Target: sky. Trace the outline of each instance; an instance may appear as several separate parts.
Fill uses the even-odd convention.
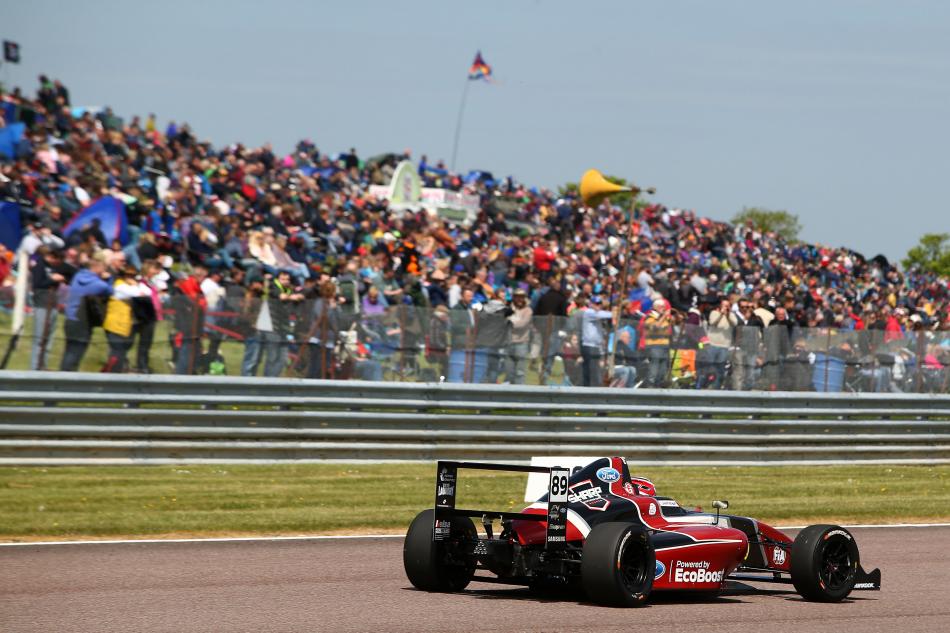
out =
[[[0,36],[21,44],[22,64],[0,66],[0,80],[33,91],[41,71],[69,86],[74,105],[111,106],[119,116],[155,112],[160,123],[187,121],[199,137],[215,144],[271,142],[281,154],[306,137],[331,155],[354,146],[362,157],[409,148],[414,156],[449,162],[467,70],[478,50],[494,69],[495,83],[469,83],[456,167],[482,169],[535,186],[554,187],[595,168],[658,189],[655,200],[724,221],[747,205],[786,210],[800,216],[803,239],[899,259],[925,233],[950,232],[950,208],[944,195],[950,170],[950,3],[935,1],[738,2],[732,0],[655,2],[367,2],[142,2],[18,0],[5,3]]]

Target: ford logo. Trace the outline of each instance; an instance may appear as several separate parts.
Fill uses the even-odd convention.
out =
[[[656,560],[655,573],[655,580],[660,579],[664,575],[666,568],[664,564],[660,560]]]
[[[611,483],[619,480],[621,476],[619,472],[615,469],[611,467],[606,467],[598,470],[596,473],[597,478],[604,482]]]

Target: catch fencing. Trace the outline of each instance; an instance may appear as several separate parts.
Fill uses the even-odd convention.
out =
[[[669,336],[646,347],[642,320],[623,318],[615,329],[606,310],[586,313],[600,316],[587,325],[601,333],[601,345],[581,344],[582,311],[575,311],[571,317],[536,316],[517,326],[503,303],[495,301],[471,310],[426,309],[402,304],[350,312],[338,307],[323,309],[321,302],[305,301],[284,307],[277,332],[258,330],[253,315],[261,313],[262,301],[231,298],[222,310],[209,312],[204,323],[181,323],[172,313],[198,314],[181,309],[186,300],[178,296],[166,306],[165,320],[151,323],[130,337],[105,337],[101,328],[94,328],[85,352],[65,360],[66,339],[63,316],[47,310],[45,319],[28,318],[22,334],[14,339],[0,330],[0,369],[76,369],[87,372],[208,374],[397,382],[506,383],[535,385],[596,386],[752,391],[757,390],[884,393],[950,393],[950,330],[915,329],[895,333],[872,327],[861,329],[775,325],[714,328],[686,323],[681,313],[674,313]]]
[[[648,390],[318,380],[118,375],[0,371],[0,464],[113,464],[252,463],[341,460],[400,460],[471,459],[523,461],[534,455],[624,455],[638,464],[716,465],[872,463],[877,464],[950,464],[950,396]]]

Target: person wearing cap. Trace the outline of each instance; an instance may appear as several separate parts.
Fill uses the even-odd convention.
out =
[[[19,244],[18,251],[24,251],[32,257],[40,246],[46,246],[55,251],[61,250],[65,245],[64,241],[58,236],[53,233],[51,228],[44,222],[38,220],[30,223],[28,232],[22,239]]]
[[[582,373],[584,386],[602,387],[602,373],[601,360],[603,356],[605,338],[601,321],[613,319],[614,315],[612,312],[588,306],[588,301],[586,295],[580,295],[577,300],[577,311],[580,317],[582,368]],[[600,303],[600,297],[594,297],[591,301],[598,307]]]
[[[518,287],[514,292],[512,298],[511,313],[508,317],[509,327],[509,341],[506,368],[507,381],[512,384],[524,384],[525,380],[527,361],[529,354],[533,312],[528,304],[526,291]]]

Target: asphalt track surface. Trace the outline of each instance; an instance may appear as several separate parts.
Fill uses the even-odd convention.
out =
[[[866,568],[879,566],[884,574],[882,592],[857,591],[843,604],[816,604],[802,601],[789,586],[763,585],[764,594],[739,584],[716,598],[658,597],[643,609],[605,609],[577,599],[544,600],[521,588],[474,583],[461,594],[429,594],[412,589],[402,572],[402,539],[52,545],[0,547],[0,632],[61,631],[128,632],[255,631],[411,632],[554,631],[606,632],[640,630],[652,633],[701,631],[834,632],[950,631],[950,527],[853,530]]]

